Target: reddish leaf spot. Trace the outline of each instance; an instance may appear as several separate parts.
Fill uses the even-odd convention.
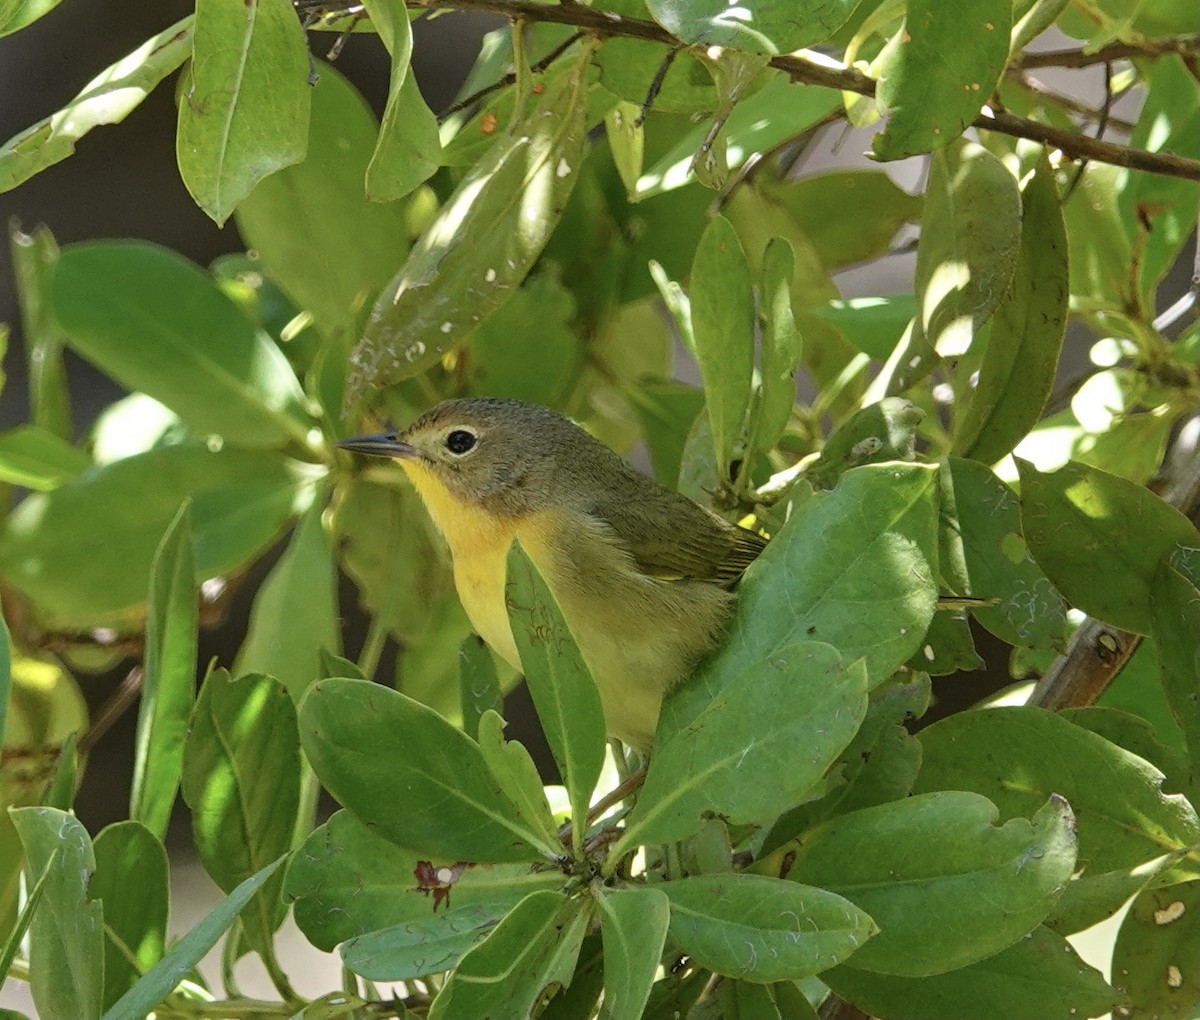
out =
[[[443,901],[449,910],[451,888],[467,868],[475,866],[470,862],[459,861],[453,864],[436,866],[431,861],[419,860],[413,872],[417,882],[417,891],[432,896],[434,913]]]

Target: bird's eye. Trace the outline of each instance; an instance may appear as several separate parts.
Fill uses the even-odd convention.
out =
[[[446,437],[445,442],[446,448],[455,455],[463,455],[473,448],[476,442],[476,436],[470,431],[459,429],[450,432]]]

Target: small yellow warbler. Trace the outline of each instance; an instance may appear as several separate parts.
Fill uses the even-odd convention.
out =
[[[684,496],[643,475],[574,423],[542,406],[513,400],[476,398],[445,401],[426,412],[404,431],[351,438],[336,445],[354,452],[398,459],[452,551],[457,592],[474,627],[492,648],[515,667],[521,668],[504,597],[507,552],[518,539],[553,593],[598,685],[609,733],[644,751],[652,742],[662,698],[719,639],[735,598],[729,590],[766,543],[759,535],[729,523]]]

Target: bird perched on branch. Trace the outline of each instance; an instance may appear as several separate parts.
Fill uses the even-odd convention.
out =
[[[542,406],[508,399],[474,398],[440,402],[403,431],[356,437],[336,444],[352,452],[398,459],[451,550],[457,591],[472,624],[494,651],[521,669],[504,601],[507,552],[516,538],[538,568],[555,597],[599,688],[609,733],[644,751],[652,742],[662,698],[718,642],[735,600],[730,589],[765,545],[763,537],[728,522],[684,496],[643,475],[573,422]]]

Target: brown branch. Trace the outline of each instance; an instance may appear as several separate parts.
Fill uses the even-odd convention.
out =
[[[1139,57],[1154,57],[1174,53],[1184,56],[1194,55],[1200,52],[1200,35],[1186,35],[1138,42],[1115,42],[1091,52],[1081,49],[1069,49],[1050,51],[1021,53],[1013,62],[1012,66],[1023,68],[1053,67],[1082,68],[1119,59]]]
[[[80,755],[85,755],[93,749],[98,742],[136,700],[142,689],[143,672],[141,666],[134,666],[105,702],[80,740],[78,748]]]
[[[1031,140],[1057,148],[1070,158],[1080,158],[1192,180],[1200,180],[1200,162],[1170,153],[1150,152],[1086,137],[998,110],[974,119],[972,126]],[[546,4],[529,0],[407,0],[410,6],[427,10],[446,9],[477,11],[532,22],[547,22],[569,25],[600,36],[634,38],[658,43],[670,47],[687,47],[684,43],[655,22],[627,17],[575,3]],[[854,69],[830,67],[791,54],[772,57],[769,65],[786,72],[795,81],[871,96],[875,93],[876,81]],[[1165,52],[1185,51],[1187,36],[1184,42],[1164,39]],[[1096,55],[1101,62],[1115,58],[1101,49]]]

